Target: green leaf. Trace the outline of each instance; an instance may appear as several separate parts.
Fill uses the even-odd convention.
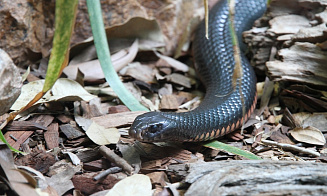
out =
[[[48,67],[44,85],[42,91],[47,92],[53,86],[57,79],[61,74],[63,69],[67,66],[69,58],[69,50],[70,40],[73,30],[75,22],[75,18],[78,2],[78,0],[68,0],[70,1],[62,0],[56,0],[55,21],[55,31],[53,43],[53,47],[52,49]]]
[[[211,141],[209,142],[204,144],[205,147],[207,147],[221,150],[238,155],[242,156],[248,159],[255,160],[261,160],[261,158],[255,155],[250,152],[237,148],[218,141]]]
[[[24,156],[25,153],[18,150],[12,147],[6,140],[1,130],[0,131],[0,140],[8,146],[10,150],[14,151],[14,152],[23,154]]]
[[[53,43],[53,47],[51,53],[48,67],[44,85],[42,91],[37,94],[29,103],[18,111],[11,113],[4,123],[1,124],[0,129],[2,129],[20,113],[27,110],[46,94],[47,91],[52,88],[52,87],[58,78],[61,74],[64,67],[68,64],[70,39],[72,34],[75,21],[76,12],[77,8],[78,0],[71,0],[67,1],[63,0],[56,0],[55,21],[55,31]],[[1,131],[0,132],[0,139],[13,151],[19,153],[23,153],[13,148],[9,144],[5,139]]]
[[[111,60],[109,49],[104,27],[101,8],[100,1],[98,0],[87,0],[87,4],[93,36],[98,58],[105,76],[106,80],[118,96],[121,101],[132,111],[148,111],[148,109],[138,102],[138,100],[128,91],[120,80],[112,65]]]

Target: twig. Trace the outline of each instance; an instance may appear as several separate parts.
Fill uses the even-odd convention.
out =
[[[110,149],[105,146],[101,146],[99,149],[99,152],[106,158],[110,161],[114,163],[123,170],[129,174],[132,174],[133,172],[133,167],[125,160],[116,154]]]
[[[285,150],[291,150],[299,152],[304,154],[313,155],[311,156],[319,157],[320,155],[320,153],[312,151],[312,150],[307,149],[293,145],[289,144],[280,143],[273,141],[266,140],[262,139],[261,142],[266,145],[276,146]]]
[[[113,167],[111,168],[110,168],[100,173],[93,178],[93,180],[97,181],[98,180],[110,174],[117,173],[123,170],[121,169],[123,168],[117,167]]]
[[[208,26],[209,16],[209,11],[208,4],[208,0],[204,0],[205,15],[205,26],[206,34],[205,32],[206,39],[209,39],[208,31],[209,25]]]

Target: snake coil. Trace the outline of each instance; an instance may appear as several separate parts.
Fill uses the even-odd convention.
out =
[[[149,142],[162,141],[201,141],[210,140],[227,134],[239,127],[249,118],[255,107],[256,101],[256,79],[254,71],[243,53],[241,54],[243,73],[234,90],[232,86],[232,79],[234,64],[233,48],[229,25],[229,12],[227,0],[221,0],[211,9],[209,17],[209,39],[205,39],[205,32],[204,21],[200,24],[197,30],[193,44],[194,57],[196,63],[195,67],[200,78],[206,89],[206,94],[199,107],[191,111],[183,113],[167,112],[148,112],[137,117],[133,123],[129,131],[129,135],[137,140]],[[237,0],[235,8],[235,19],[234,26],[240,43],[242,40],[242,32],[250,28],[255,20],[263,14],[266,8],[266,0]],[[243,116],[242,102],[239,91],[240,89],[244,98],[245,115]],[[241,51],[244,51],[245,45],[241,42],[240,44]]]

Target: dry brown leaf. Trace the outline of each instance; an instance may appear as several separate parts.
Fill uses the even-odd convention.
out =
[[[71,65],[66,67],[63,71],[68,77],[69,78],[75,80],[77,76],[78,70],[79,69],[84,75],[84,80],[87,81],[92,81],[99,80],[104,78],[104,76],[99,60],[93,60],[91,61],[83,62]],[[128,48],[122,49],[116,53],[111,56],[112,64],[115,70],[118,71],[133,61],[138,51],[138,40],[135,40],[133,44]]]
[[[19,171],[17,170],[15,165],[14,164],[14,160],[12,154],[10,150],[5,144],[0,141],[0,168],[3,179],[8,181],[8,182],[13,190],[20,195],[25,195],[38,196],[35,189],[31,186],[30,185],[28,181],[32,179],[26,179],[24,175]]]
[[[170,75],[166,75],[165,77],[168,82],[172,82],[172,83],[180,85],[187,88],[191,88],[191,79],[188,77],[181,74],[175,73],[174,73]]]
[[[135,63],[130,63],[127,67],[123,68],[120,72],[121,75],[127,75],[132,77],[136,79],[147,83],[151,83],[154,79],[155,74],[155,70],[150,67],[151,66],[142,65],[142,64],[138,62],[133,62]]]
[[[320,145],[324,145],[326,142],[325,138],[321,131],[318,129],[314,127],[310,126],[303,128],[298,127],[290,131],[291,135],[298,141],[307,143],[311,144]]]
[[[313,126],[314,127],[318,129],[322,132],[324,133],[327,132],[327,113],[316,113],[310,114],[312,113],[306,113],[303,112],[299,113],[293,114],[294,120],[303,127]]]

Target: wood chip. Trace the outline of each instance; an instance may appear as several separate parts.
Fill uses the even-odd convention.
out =
[[[60,125],[60,127],[61,131],[65,134],[67,138],[71,140],[72,139],[77,138],[81,136],[86,135],[84,133],[77,129],[72,126],[73,125],[67,124],[63,124],[65,125]]]
[[[44,126],[44,127],[48,127],[51,123],[53,121],[54,117],[53,115],[40,115],[38,116],[37,116],[30,121],[32,121],[36,123],[38,123]]]
[[[92,105],[84,101],[81,101],[81,105],[83,112],[83,117],[89,119],[93,117],[101,116],[102,114],[99,109],[96,105]]]
[[[80,190],[84,195],[91,195],[94,193],[101,191],[105,189],[110,189],[118,182],[122,179],[126,177],[127,175],[121,172],[116,174],[111,174],[107,176],[104,178],[102,178],[100,182],[96,181],[93,180],[94,176],[98,173],[92,172],[88,173],[84,173],[80,175],[77,175],[73,176],[72,180],[74,184],[76,190]]]
[[[180,85],[187,88],[191,88],[191,82],[190,78],[187,77],[181,74],[175,73],[174,73],[170,75],[166,75],[165,77],[168,82],[172,82],[172,83]]]
[[[113,106],[109,107],[108,112],[110,114],[116,113],[129,112],[130,110],[124,105],[116,105],[118,106]]]
[[[101,154],[100,154],[98,149],[90,149],[92,150],[87,150],[79,152],[76,154],[81,161],[84,162],[88,162],[96,160],[102,157]]]
[[[44,138],[48,149],[52,149],[56,147],[59,147],[59,128],[58,123],[53,123],[47,128],[49,129],[45,132],[44,133]]]
[[[169,181],[167,176],[165,172],[161,171],[157,172],[153,172],[146,175],[149,176],[152,184],[158,184],[162,186],[162,187],[166,186],[166,182],[168,182]]]
[[[85,163],[83,163],[83,168],[84,170],[93,171],[100,171],[104,169],[108,169],[110,166],[110,162],[105,159],[99,159],[97,160]]]
[[[178,100],[178,96],[174,95],[164,95],[161,100],[160,105],[160,109],[169,110],[177,110],[179,106],[180,105]]]
[[[9,131],[5,133],[4,136],[7,141],[13,148],[18,149],[19,149],[20,145],[26,141],[34,132],[35,131]]]
[[[278,16],[269,21],[270,26],[271,26],[269,30],[267,30],[276,34],[285,34],[296,33],[302,28],[311,26],[308,19],[303,16],[295,15],[285,15],[281,16]]]
[[[6,126],[5,130],[12,131],[21,131],[28,130],[30,131],[42,129],[40,130],[47,130],[47,128],[38,123],[33,122],[29,121],[13,121]]]
[[[66,115],[62,114],[56,117],[61,123],[67,124],[65,123],[69,123],[74,120],[70,117]]]
[[[325,41],[327,38],[327,29],[326,24],[322,24],[314,27],[302,28],[291,38],[295,41],[308,42],[315,43]]]
[[[327,69],[324,67],[327,63],[326,55],[327,57],[327,52],[323,51],[317,46],[313,44],[305,42],[305,43],[296,42],[291,48],[286,48],[279,51],[279,54],[284,61],[270,61],[266,63],[269,75],[276,81],[293,81],[312,84],[314,85],[327,86]],[[301,59],[301,61],[298,60]]]

